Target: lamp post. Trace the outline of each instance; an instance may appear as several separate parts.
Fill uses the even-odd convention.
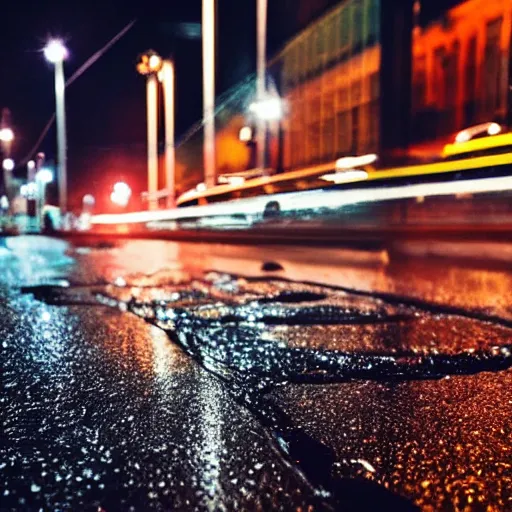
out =
[[[203,155],[205,183],[208,188],[216,185],[216,165],[215,142],[215,6],[216,4],[215,0],[203,0],[202,5],[202,49],[203,71],[203,111],[204,133]]]
[[[5,192],[7,195],[8,199],[12,199],[9,196],[9,192],[11,188],[11,172],[14,167],[14,162],[9,158],[12,141],[14,140],[14,133],[12,129],[4,126],[5,127],[0,128],[0,142],[1,148],[4,158],[2,165]],[[9,168],[12,161],[12,167],[10,170]],[[4,120],[2,115],[2,117],[2,123]]]
[[[158,206],[158,202],[155,196],[158,189],[158,81],[157,76],[162,68],[163,62],[160,56],[151,50],[141,56],[136,70],[141,74],[147,77],[147,142],[148,146],[147,153],[148,177],[149,210],[155,210]]]
[[[256,119],[256,123],[259,128],[257,136],[261,135],[261,126],[263,126],[263,134],[266,136],[267,123],[272,123],[271,126],[277,124],[277,152],[276,173],[283,173],[283,131],[282,120],[285,114],[286,106],[285,102],[277,95],[273,96],[267,93],[264,98],[254,102],[249,105],[249,111]],[[260,153],[261,148],[260,139],[257,137],[257,159],[262,157]],[[256,165],[260,172],[265,171],[259,160]],[[265,157],[265,151],[262,156]],[[262,148],[265,149],[265,144]]]
[[[258,102],[263,102],[266,95],[266,44],[267,12],[267,0],[257,0],[257,89],[256,93]],[[258,116],[257,133],[257,167],[262,173],[266,166],[265,158],[266,150],[266,119],[262,116]]]
[[[174,110],[175,90],[174,92],[175,75],[173,62],[169,60],[164,60],[160,74],[160,78],[163,85],[164,101],[165,140],[165,170],[167,197],[167,208],[173,208],[175,205],[175,158],[174,121],[175,117]]]
[[[55,73],[56,118],[57,130],[58,164],[59,196],[59,203],[62,215],[67,211],[67,151],[66,128],[65,101],[65,84],[63,63],[68,54],[68,52],[62,41],[56,39],[49,41],[44,50],[45,58],[54,65]]]
[[[12,129],[7,127],[4,127],[0,129],[0,141],[4,147],[4,151],[7,153],[10,148],[10,144],[14,139],[14,134]]]

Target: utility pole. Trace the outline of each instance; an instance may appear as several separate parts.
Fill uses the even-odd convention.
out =
[[[267,15],[267,0],[257,0],[257,82],[256,101],[260,102],[265,99],[266,91],[266,49]],[[266,167],[265,157],[266,153],[266,120],[258,116],[256,137],[257,141],[257,167],[262,173]]]
[[[57,134],[58,156],[58,169],[59,191],[59,202],[61,213],[67,213],[67,148],[66,125],[65,102],[65,82],[64,75],[63,60],[58,60],[55,64],[55,84],[56,104]]]
[[[174,124],[175,120],[174,107],[175,93],[174,89],[175,79],[174,63],[168,60],[164,60],[161,72],[164,96],[165,139],[165,169],[167,197],[167,208],[173,208],[175,205],[175,128]]]
[[[158,201],[155,197],[158,189],[158,80],[155,73],[147,75],[147,142],[148,148],[147,155],[148,177],[149,210],[155,210],[158,206]]]
[[[203,155],[205,183],[207,187],[212,187],[216,185],[215,125],[215,18],[215,0],[203,0],[202,5],[202,47],[203,69],[203,111],[204,133]]]
[[[48,42],[44,50],[45,58],[54,65],[55,81],[56,115],[57,137],[58,161],[59,206],[62,214],[65,214],[67,210],[67,147],[66,124],[65,99],[65,88],[64,61],[68,55],[68,51],[61,40],[56,39]]]

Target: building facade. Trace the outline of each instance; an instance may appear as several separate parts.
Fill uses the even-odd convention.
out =
[[[422,28],[418,26],[413,29],[412,124],[414,136],[417,141],[427,141],[449,135],[464,128],[478,123],[491,121],[506,122],[509,112],[512,4],[510,0],[467,0],[446,12],[443,18]],[[416,8],[421,7],[417,1]]]
[[[345,0],[338,3],[294,36],[272,62],[275,76],[279,76],[280,92],[288,107],[288,113],[282,123],[283,169],[292,169],[330,161],[341,156],[374,152],[389,163],[417,156],[433,156],[460,129],[483,122],[494,121],[511,124],[512,86],[511,74],[512,62],[512,0],[462,0],[454,7],[445,11],[441,18],[422,26],[419,22],[423,17],[422,6],[430,0]]]
[[[288,114],[283,124],[283,168],[295,168],[334,159],[342,155],[377,152],[379,147],[381,41],[380,43],[380,0],[346,0],[328,12],[288,42],[276,59],[280,64],[280,74],[281,94],[287,104]]]

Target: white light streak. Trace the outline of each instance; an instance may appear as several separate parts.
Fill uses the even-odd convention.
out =
[[[202,206],[195,206],[166,210],[136,212],[121,214],[104,214],[92,216],[92,224],[99,225],[146,223],[151,222],[191,219],[200,217],[238,214],[255,215],[261,214],[269,201],[278,201],[282,213],[304,210],[305,204],[308,210],[319,208],[329,208],[334,209],[353,204],[362,203],[369,203],[423,197],[486,193],[512,191],[512,176],[487,178],[450,182],[428,183],[391,187],[380,187],[361,189],[337,190],[319,190],[259,196],[255,198],[240,199]]]

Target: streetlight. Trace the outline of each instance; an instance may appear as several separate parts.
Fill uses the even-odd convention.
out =
[[[174,102],[175,98],[174,87],[175,75],[173,62],[168,60],[164,60],[159,76],[163,85],[164,99],[165,140],[166,183],[167,194],[167,207],[172,209],[175,205],[175,152],[174,129]]]
[[[242,142],[246,142],[246,143],[251,141],[253,136],[252,129],[250,126],[244,126],[240,129],[239,134],[239,140]]]
[[[262,97],[249,105],[249,110],[257,120],[257,167],[261,173],[264,171],[265,160],[265,144],[267,123],[277,124],[278,153],[277,158],[276,172],[279,173],[283,172],[283,129],[282,120],[285,114],[285,102],[277,95],[266,94]]]
[[[216,185],[216,166],[215,143],[215,14],[216,0],[202,0],[202,50],[203,72],[203,112],[204,132],[203,155],[205,182],[207,187],[211,187]]]
[[[44,49],[45,58],[54,65],[55,71],[56,120],[57,128],[58,164],[59,192],[59,201],[61,213],[65,213],[67,208],[67,152],[66,129],[65,102],[65,86],[63,62],[68,55],[68,51],[61,40],[55,39],[49,41],[47,45]]]
[[[14,133],[12,129],[10,128],[5,127],[0,129],[0,142],[7,143],[12,142],[14,139]]]
[[[266,54],[267,20],[267,4],[268,0],[257,0],[257,101],[260,102],[264,101],[266,90]],[[262,173],[265,168],[266,140],[266,119],[262,116],[258,116],[257,135],[257,166]]]
[[[14,170],[15,164],[14,160],[10,158],[4,158],[2,162],[3,175],[4,183],[5,190],[8,198],[11,197],[12,181],[12,171]]]
[[[139,73],[147,77],[147,135],[148,153],[147,157],[148,167],[148,177],[149,209],[152,210],[157,209],[157,201],[154,197],[158,189],[158,82],[157,75],[162,68],[163,62],[160,56],[151,50],[141,56],[136,68]]]
[[[267,97],[252,103],[249,106],[249,111],[253,113],[258,120],[269,121],[275,121],[280,120],[283,116],[284,112],[282,99],[278,97]]]
[[[41,168],[36,175],[36,181],[38,181],[42,183],[47,184],[53,181],[53,173],[50,169],[46,168]]]
[[[4,185],[7,195],[11,187],[11,176],[10,171],[14,170],[14,162],[10,158],[9,159],[12,141],[14,140],[14,133],[12,129],[4,125],[7,122],[5,113],[8,109],[4,109],[0,123],[0,126],[4,126],[0,128],[0,150],[3,154],[5,158],[3,161],[3,173]]]
[[[9,172],[14,170],[15,164],[14,160],[10,158],[5,158],[2,163],[3,170],[5,171],[9,171]]]
[[[126,207],[128,203],[132,193],[131,188],[126,183],[122,182],[118,182],[113,186],[113,191],[110,195],[111,201],[115,204],[122,207]]]

